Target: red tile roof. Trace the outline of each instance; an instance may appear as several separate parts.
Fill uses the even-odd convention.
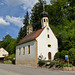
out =
[[[34,31],[24,37],[17,45],[17,46],[22,44],[36,39],[41,33],[44,29],[43,27],[42,29],[40,29],[36,31]]]

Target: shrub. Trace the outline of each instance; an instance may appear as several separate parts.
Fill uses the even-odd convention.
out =
[[[60,63],[59,66],[62,67],[63,67],[63,63]]]
[[[46,62],[45,60],[40,60],[38,63],[38,64],[40,67],[44,65]]]
[[[50,64],[50,68],[54,66],[55,64],[56,63],[51,61]]]
[[[63,64],[63,67],[72,67],[72,64],[71,64],[65,63],[67,64]]]
[[[15,58],[15,54],[11,54],[9,57]]]
[[[69,54],[70,58],[69,56],[70,63],[72,63],[75,67],[75,49],[73,48],[72,47],[69,51]]]
[[[61,53],[61,58],[64,59],[65,59],[65,55],[69,55],[69,52],[66,50],[62,50]]]
[[[57,52],[54,57],[54,59],[59,59],[60,57],[60,52]]]
[[[5,56],[4,61],[8,60],[12,60],[14,58],[10,57],[6,57]]]

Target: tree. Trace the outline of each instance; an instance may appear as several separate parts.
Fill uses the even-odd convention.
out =
[[[8,51],[10,53],[8,54],[12,54],[15,53],[16,47],[17,39],[13,39],[9,34],[7,35],[3,38],[2,47]]]
[[[72,64],[75,65],[75,48],[71,48],[69,51],[70,58],[69,59]]]
[[[0,41],[0,49],[2,46],[2,41]]]
[[[61,53],[61,58],[64,59],[65,59],[65,55],[68,55],[69,53],[70,52],[66,50],[62,50]]]
[[[61,57],[61,53],[59,52],[57,52],[54,57],[54,59],[60,59]]]
[[[18,35],[17,42],[18,43],[23,37],[23,28],[21,26],[21,28]]]
[[[7,35],[3,38],[3,40],[2,47],[6,49],[7,45],[9,44],[12,39],[12,38],[9,34]]]
[[[28,10],[26,14],[24,17],[24,21],[23,22],[24,26],[22,27],[21,28],[18,34],[17,41],[17,43],[23,38],[26,36],[27,32],[27,27],[29,24],[29,17]]]
[[[65,9],[69,6],[67,6],[69,2],[67,1],[69,0],[51,0],[50,3],[51,1],[51,5],[47,5],[47,8],[46,9],[49,15],[49,22],[50,24],[55,26],[58,25],[63,24],[64,26],[65,22],[64,22],[67,15],[67,9]]]
[[[9,53],[10,54],[14,54],[16,49],[16,47],[17,39],[12,39],[8,45],[7,45],[6,49]]]
[[[21,36],[25,37],[27,33],[27,27],[29,24],[29,17],[28,10],[26,14],[24,17],[25,18],[23,24],[24,24],[23,29],[23,35]]]
[[[34,6],[32,9],[31,17],[32,27],[33,25],[33,30],[37,30],[41,28],[41,14],[43,11],[43,0],[38,0],[38,1]]]

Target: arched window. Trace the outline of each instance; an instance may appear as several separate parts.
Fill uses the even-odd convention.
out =
[[[45,23],[45,18],[44,21]]]
[[[19,56],[21,53],[21,48],[19,48]]]
[[[50,51],[48,54],[48,59],[51,60],[52,60],[52,53]]]
[[[28,45],[28,54],[30,54],[30,45]]]
[[[47,37],[50,38],[50,35],[48,33]]]
[[[25,47],[23,47],[23,56],[25,53]]]

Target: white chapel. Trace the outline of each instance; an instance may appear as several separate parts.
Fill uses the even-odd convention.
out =
[[[53,60],[54,59],[54,55],[58,52],[58,41],[56,37],[51,29],[49,25],[48,13],[45,11],[44,10],[41,14],[41,22],[42,28],[36,31],[33,31],[33,30],[32,26],[28,27],[27,30],[27,35],[17,44],[16,49],[16,64],[18,65],[19,64],[24,65],[37,66],[38,64],[39,59],[38,61],[39,57],[39,56],[43,56],[43,59],[46,60]]]

